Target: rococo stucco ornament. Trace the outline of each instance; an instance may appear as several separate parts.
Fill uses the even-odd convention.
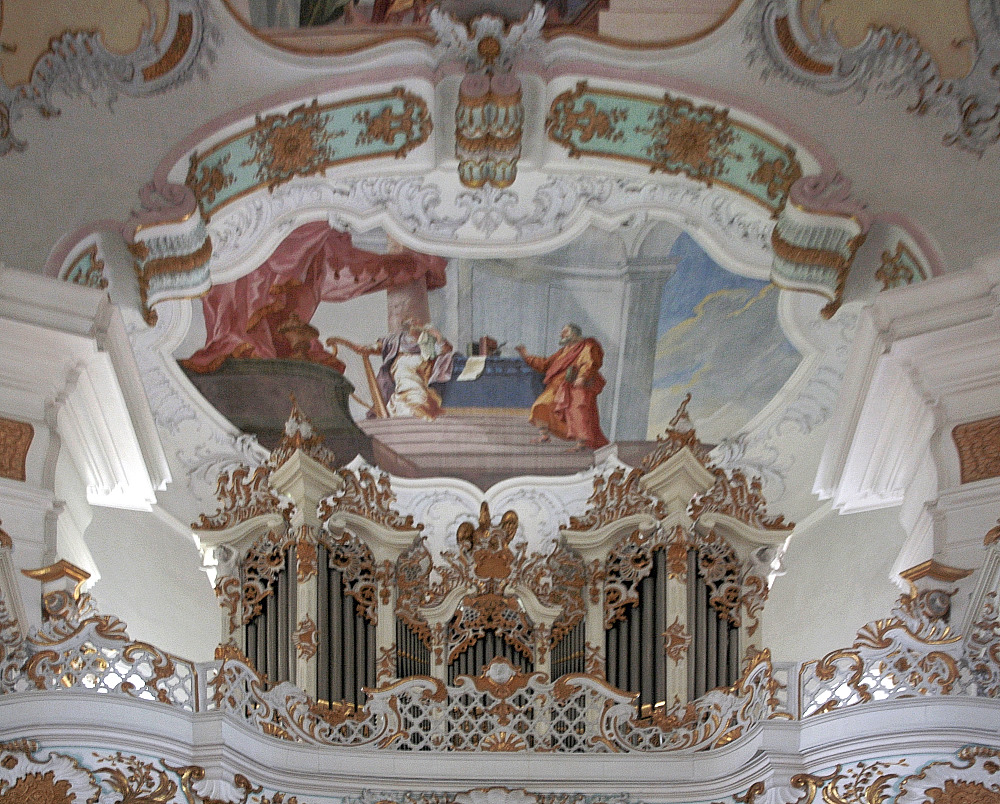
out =
[[[129,52],[114,52],[105,45],[106,32],[100,26],[139,24],[139,20],[124,11],[118,19],[94,20],[80,10],[79,29],[75,28],[72,13],[65,28],[49,39],[45,51],[39,52],[25,82],[0,80],[0,155],[25,149],[28,144],[15,135],[16,124],[29,109],[47,118],[60,114],[53,97],[58,93],[114,103],[120,94],[136,97],[155,95],[182,84],[194,75],[205,73],[206,65],[214,59],[214,46],[221,38],[207,0],[171,0],[165,4],[167,19],[158,21],[154,13],[138,34],[138,41]],[[18,42],[8,40],[19,32],[12,29],[18,22],[6,18],[4,49],[12,53],[17,52]],[[30,50],[32,42],[20,42],[22,49]],[[5,17],[13,17],[8,8]]]
[[[832,4],[802,3],[797,0],[757,0],[746,20],[745,36],[751,47],[749,57],[751,63],[762,63],[765,78],[772,72],[826,94],[836,94],[852,89],[864,94],[870,91],[891,97],[905,97],[910,112],[944,118],[950,129],[942,138],[945,145],[954,145],[980,155],[1000,140],[1000,84],[995,80],[1000,59],[1000,10],[992,0],[974,0],[953,4],[958,14],[921,15],[904,3],[896,9],[882,9],[880,17],[865,18],[865,8],[847,3]],[[843,20],[853,16],[852,36],[839,34],[834,22],[838,13]],[[946,60],[936,45],[943,40],[952,52],[961,51],[954,64]],[[859,24],[868,24],[862,33]]]

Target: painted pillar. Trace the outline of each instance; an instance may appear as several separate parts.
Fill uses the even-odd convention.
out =
[[[392,333],[398,332],[402,327],[402,323],[409,318],[418,318],[425,322],[430,322],[430,316],[425,278],[421,277],[408,283],[387,290],[387,305],[388,313],[387,332]]]

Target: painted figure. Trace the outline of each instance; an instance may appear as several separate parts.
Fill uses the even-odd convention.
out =
[[[409,417],[416,416],[429,420],[433,419],[441,412],[441,397],[429,384],[448,381],[452,375],[453,347],[436,328],[412,317],[402,323],[402,330],[378,342],[383,362],[376,379],[390,417]]]
[[[529,420],[541,431],[537,442],[548,441],[551,434],[563,439],[576,441],[575,451],[587,448],[596,449],[609,443],[601,429],[596,398],[606,383],[599,371],[603,361],[603,349],[595,338],[583,338],[580,326],[570,323],[561,330],[560,349],[548,358],[529,355],[523,345],[516,346],[516,351],[529,366],[544,375],[545,389],[532,406]]]

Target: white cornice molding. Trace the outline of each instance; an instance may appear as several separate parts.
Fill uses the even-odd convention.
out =
[[[881,294],[861,317],[814,489],[822,499],[831,498],[840,512],[863,511],[900,504],[935,434],[949,432],[954,424],[997,413],[1000,394],[1000,258],[977,265],[975,269]],[[939,486],[945,488],[957,481],[941,454],[935,455]]]
[[[148,510],[155,499],[155,490],[164,488],[171,476],[120,316],[104,292],[2,267],[0,271],[0,364],[16,364],[9,383],[6,371],[0,371],[0,390],[22,397],[34,409],[53,407],[62,445],[70,452],[86,486],[89,503]],[[30,377],[30,388],[23,384]]]

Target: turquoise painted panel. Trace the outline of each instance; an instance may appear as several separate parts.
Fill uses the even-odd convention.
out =
[[[742,193],[777,214],[785,205],[791,185],[803,174],[792,145],[779,143],[749,125],[730,119],[728,108],[699,105],[688,99],[667,94],[662,97],[645,96],[591,88],[582,81],[575,90],[564,92],[553,101],[547,122],[549,139],[566,146],[573,157],[585,155],[618,159],[647,165],[651,171],[685,175],[708,185],[718,182]]]
[[[322,105],[315,99],[286,113],[257,116],[253,126],[199,154],[193,154],[186,182],[194,193],[206,220],[219,208],[262,187],[271,190],[295,177],[320,173],[333,166],[353,161],[391,156],[401,158],[428,139],[433,128],[427,106],[422,98],[398,87],[390,92]]]

